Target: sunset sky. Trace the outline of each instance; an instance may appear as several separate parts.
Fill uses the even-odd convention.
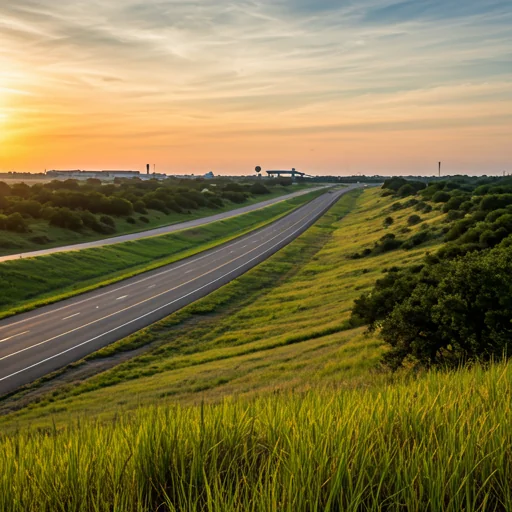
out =
[[[512,0],[498,0],[338,0],[146,0],[3,0],[0,5],[0,171],[42,171],[49,169],[142,169],[146,163],[156,164],[156,171],[171,173],[249,174],[257,164],[265,168],[294,168],[315,174],[433,174],[442,159],[445,172],[475,174],[512,172]]]

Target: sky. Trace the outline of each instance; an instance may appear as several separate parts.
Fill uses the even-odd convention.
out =
[[[512,171],[512,0],[188,0],[65,0],[5,0],[0,3],[0,171],[42,172],[46,169],[143,169],[148,162],[159,172],[179,173],[251,174],[257,164],[264,169],[296,169],[313,174],[434,174],[440,160],[446,173],[493,174]]]

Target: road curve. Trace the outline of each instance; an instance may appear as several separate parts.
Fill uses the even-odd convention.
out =
[[[28,258],[47,255],[57,253],[74,251],[105,246],[162,235],[207,224],[217,221],[233,217],[256,210],[296,197],[327,187],[325,186],[318,186],[320,187],[311,188],[292,193],[282,196],[225,212],[206,217],[169,225],[145,231],[117,236],[98,240],[71,245],[14,254],[4,256],[0,256],[0,262],[24,258]]]
[[[0,396],[47,374],[159,320],[217,289],[266,259],[304,232],[344,194],[355,187],[351,187],[324,194],[273,223],[222,245],[191,257],[89,293],[0,321]]]

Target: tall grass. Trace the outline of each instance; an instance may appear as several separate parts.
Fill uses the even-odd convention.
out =
[[[324,389],[300,394],[286,393],[247,401],[227,400],[217,405],[156,407],[118,416],[106,424],[81,418],[65,428],[18,432],[0,438],[0,511],[137,511],[148,510],[213,511],[357,511],[364,510],[413,511],[512,510],[512,364],[496,364],[487,369],[477,367],[452,374],[434,373],[359,390]]]

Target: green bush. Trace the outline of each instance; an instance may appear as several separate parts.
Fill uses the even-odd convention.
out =
[[[74,212],[68,208],[57,208],[52,215],[49,220],[50,224],[59,227],[76,231],[80,231],[84,226],[80,213]]]
[[[414,214],[410,216],[407,221],[408,225],[415,225],[421,222],[422,221],[421,217],[415,214]]]
[[[451,198],[451,196],[449,193],[442,191],[438,191],[433,195],[432,200],[433,202],[438,203],[444,203],[448,202]]]
[[[249,188],[249,192],[252,194],[258,195],[269,194],[270,192],[267,187],[265,187],[262,183],[256,182]]]

